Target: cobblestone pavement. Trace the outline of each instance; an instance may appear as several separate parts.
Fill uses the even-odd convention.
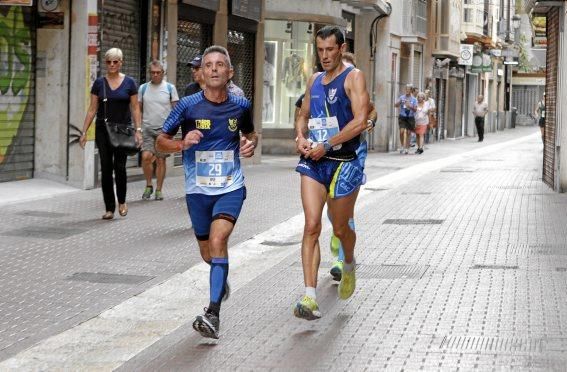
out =
[[[328,277],[330,255],[325,248],[318,292],[323,318],[312,322],[294,319],[291,306],[302,295],[303,287],[298,248],[278,264],[238,290],[224,306],[221,316],[221,340],[210,342],[197,335],[188,323],[131,360],[121,370],[413,370],[509,370],[564,370],[567,359],[567,299],[566,196],[552,192],[541,181],[541,142],[533,135],[529,140],[495,152],[469,156],[466,162],[432,172],[399,187],[373,192],[362,199],[357,211],[357,290],[349,301],[337,300],[336,284]],[[327,237],[322,239],[322,247],[329,245]]]
[[[424,176],[402,187],[385,190],[377,189],[360,203],[357,219],[359,234],[359,291],[351,301],[336,302],[335,287],[326,279],[322,280],[319,296],[325,317],[316,323],[296,322],[289,308],[301,293],[301,275],[297,251],[236,292],[223,311],[223,339],[215,346],[198,338],[185,325],[131,361],[124,369],[150,369],[281,368],[309,369],[309,361],[319,360],[317,368],[326,369],[335,363],[339,369],[414,368],[512,366],[549,369],[563,362],[567,338],[562,338],[561,318],[565,316],[565,296],[561,291],[565,283],[565,233],[558,221],[565,221],[562,206],[567,201],[541,184],[541,145],[535,140]],[[103,208],[99,189],[59,197],[3,207],[0,285],[5,290],[0,293],[0,359],[5,359],[43,339],[68,329],[200,262],[185,209],[182,177],[168,178],[165,202],[137,202],[144,182],[129,184],[129,216],[109,223],[98,220]],[[237,244],[301,212],[297,176],[293,171],[296,157],[265,157],[262,165],[246,166],[248,198],[230,245]],[[367,164],[369,180],[407,167],[471,150],[480,146],[471,139],[431,145],[423,156],[401,156],[397,154],[371,154]],[[536,131],[529,127],[488,136],[482,146],[516,138]],[[406,225],[406,219],[431,219],[427,225]],[[361,351],[356,358],[345,358],[349,350]]]

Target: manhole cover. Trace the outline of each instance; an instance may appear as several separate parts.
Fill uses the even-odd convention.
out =
[[[17,215],[33,217],[52,218],[58,218],[63,217],[68,215],[67,213],[63,213],[44,211],[35,211],[31,210],[29,211],[24,211],[16,213]]]
[[[467,351],[505,352],[542,352],[543,347],[542,339],[534,338],[536,339],[509,337],[496,337],[474,336],[445,336],[440,345],[440,349],[450,350]]]
[[[383,224],[400,225],[437,225],[441,224],[445,221],[444,220],[438,219],[388,219],[383,222]]]
[[[76,228],[70,229],[59,227],[27,227],[8,231],[1,233],[1,235],[28,238],[30,237],[35,238],[56,240],[65,238],[88,231],[87,229],[80,229]]]
[[[357,266],[356,274],[358,279],[421,279],[430,266],[425,265],[395,265],[397,264],[367,265],[361,264]]]
[[[259,244],[270,246],[289,246],[299,244],[302,242],[300,241],[287,242],[275,241],[264,241]]]
[[[121,274],[101,273],[83,272],[79,272],[72,275],[66,278],[66,280],[83,281],[93,283],[116,284],[140,284],[150,280],[154,278],[153,276],[145,276],[133,275]]]
[[[486,264],[476,264],[471,267],[473,269],[482,269],[503,270],[512,270],[519,269],[519,265],[506,265]]]

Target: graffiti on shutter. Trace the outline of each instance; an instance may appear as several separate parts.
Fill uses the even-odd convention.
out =
[[[8,181],[29,178],[33,177],[34,144],[35,102],[35,32],[33,14],[34,9],[30,7],[9,6],[0,8],[0,62],[0,115],[0,181]]]

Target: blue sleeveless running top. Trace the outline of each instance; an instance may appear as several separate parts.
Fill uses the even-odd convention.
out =
[[[351,102],[346,93],[344,86],[347,75],[355,68],[351,66],[346,69],[329,83],[325,85],[321,82],[326,73],[324,72],[317,76],[314,81],[310,91],[310,112],[311,118],[320,118],[336,116],[339,126],[339,130],[342,130],[354,117],[351,106]],[[326,157],[355,157],[357,149],[360,143],[360,136],[356,136],[350,140],[343,143],[340,149],[336,150],[331,149],[326,155]]]

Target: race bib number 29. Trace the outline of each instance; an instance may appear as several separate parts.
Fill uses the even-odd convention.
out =
[[[197,186],[206,187],[225,187],[231,185],[234,180],[233,174],[234,168],[234,151],[195,151],[196,173],[196,182]]]
[[[323,142],[329,139],[339,133],[339,127],[337,118],[334,115],[333,117],[317,118],[313,118],[309,119],[308,126],[310,139],[314,142]]]

